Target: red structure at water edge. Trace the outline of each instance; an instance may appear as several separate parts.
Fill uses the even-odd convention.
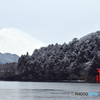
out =
[[[99,75],[96,76],[96,79],[97,83],[100,83],[100,69],[97,69],[97,70],[99,74]]]

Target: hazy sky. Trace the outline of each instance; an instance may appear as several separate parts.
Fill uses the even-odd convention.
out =
[[[12,28],[17,28],[33,36],[38,39],[47,44],[53,44],[57,43],[62,44],[65,42],[67,43],[73,39],[74,37],[79,38],[89,33],[94,32],[98,30],[100,30],[100,0],[0,0],[0,29],[5,28],[14,27]]]

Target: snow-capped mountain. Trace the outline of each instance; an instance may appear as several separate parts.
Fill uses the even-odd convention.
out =
[[[45,46],[45,44],[40,41],[36,39],[30,35],[18,29],[14,28],[2,28],[4,29],[0,30],[0,52],[3,53],[10,53],[19,55],[19,56],[23,54],[26,54],[26,52],[29,52],[29,54],[32,54],[35,48],[36,49],[37,49],[43,46]]]

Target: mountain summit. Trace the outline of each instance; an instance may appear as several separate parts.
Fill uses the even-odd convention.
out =
[[[6,52],[16,54],[20,56],[20,55],[25,54],[27,53],[25,52],[30,52],[28,53],[32,54],[34,49],[37,49],[43,46],[45,46],[45,44],[40,41],[36,39],[30,35],[18,29],[14,28],[2,28],[4,29],[0,30],[0,52],[4,53],[8,53]]]

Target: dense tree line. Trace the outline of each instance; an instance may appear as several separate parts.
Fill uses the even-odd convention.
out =
[[[97,73],[96,72],[96,68],[100,68],[99,64],[100,46],[100,33],[98,30],[96,33],[92,33],[78,40],[79,39],[75,38],[70,42],[67,44],[65,43],[61,45],[56,43],[55,45],[53,44],[46,46],[48,47],[43,47],[39,49],[35,49],[32,55],[28,55],[28,52],[26,55],[22,55],[19,59],[15,69],[14,72],[16,74],[12,74],[15,76],[11,79],[15,80],[32,81],[53,81],[72,80],[72,79],[79,80],[85,80],[89,82],[95,82],[95,77]]]
[[[84,37],[79,40],[76,38],[75,38],[68,44],[65,43],[62,45],[56,43],[54,46],[53,44],[48,46],[49,47],[43,47],[39,49],[36,49],[31,56],[27,55],[29,54],[23,55],[19,58],[17,69],[19,72],[19,73],[24,75],[25,76],[24,79],[27,76],[26,80],[27,79],[31,80],[44,81],[57,81],[69,79],[82,79],[87,80],[87,75],[89,74],[88,72],[91,67],[92,63],[93,65],[93,60],[97,54],[98,51],[100,51],[100,40],[99,36],[100,32],[95,32],[97,33],[93,33]],[[97,67],[99,67],[98,65]]]
[[[17,63],[14,62],[12,63],[0,64],[0,80],[14,80],[14,78],[17,66]]]

